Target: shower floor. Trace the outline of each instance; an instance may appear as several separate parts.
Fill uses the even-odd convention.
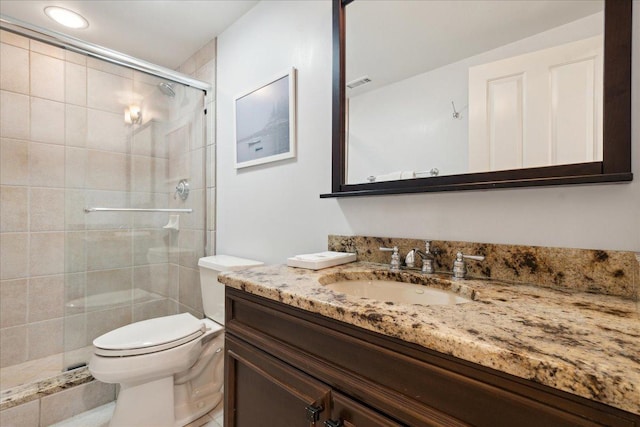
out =
[[[0,388],[4,399],[6,390],[26,385],[35,383],[55,377],[61,374],[66,367],[65,362],[71,360],[77,361],[84,360],[88,361],[93,351],[93,346],[88,346],[83,348],[69,352],[56,354],[39,359],[29,361],[0,369]]]

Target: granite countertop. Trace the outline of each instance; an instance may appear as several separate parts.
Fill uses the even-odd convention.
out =
[[[228,286],[372,331],[393,337],[596,401],[640,415],[640,319],[635,301],[612,296],[469,279],[454,281],[447,275],[421,276],[419,272],[390,273],[382,264],[358,262],[316,271],[293,268],[282,265],[261,267],[222,274],[219,280]],[[429,306],[393,304],[344,295],[330,290],[322,285],[344,278],[357,279],[390,278],[451,289],[474,298],[472,302],[450,306]]]

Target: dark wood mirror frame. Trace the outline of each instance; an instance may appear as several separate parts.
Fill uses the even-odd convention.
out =
[[[332,193],[322,194],[322,198],[378,195],[516,187],[632,181],[631,168],[631,56],[632,0],[605,0],[604,75],[603,161],[480,173],[476,173],[361,184],[346,184],[345,116],[345,6],[354,0],[333,0],[333,20],[332,159]]]

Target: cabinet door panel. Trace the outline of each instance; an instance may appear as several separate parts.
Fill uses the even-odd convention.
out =
[[[227,336],[226,341],[226,357],[225,400],[225,427],[257,427],[264,426],[311,427],[322,426],[327,417],[330,395],[330,388],[324,384],[309,377],[289,366],[284,364],[254,348]],[[317,422],[309,421],[306,408],[311,405],[321,408]]]

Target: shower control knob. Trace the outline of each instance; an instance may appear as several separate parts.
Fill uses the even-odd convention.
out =
[[[174,199],[175,199],[179,196],[182,200],[186,200],[188,197],[190,191],[189,186],[188,180],[184,179],[181,179],[176,187],[176,191],[174,195]]]

